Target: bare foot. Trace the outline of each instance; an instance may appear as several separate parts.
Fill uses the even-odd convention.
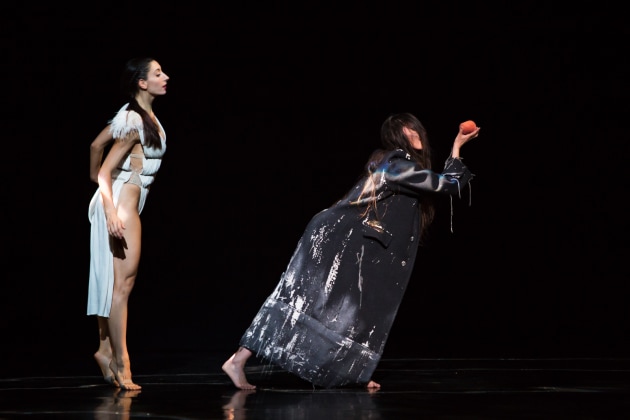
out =
[[[94,353],[94,357],[100,368],[102,372],[105,382],[116,387],[120,387],[118,383],[114,378],[114,374],[110,368],[111,358],[98,352]]]
[[[380,389],[381,385],[371,380],[370,380],[366,386],[367,389],[371,391],[375,391],[379,389]]]
[[[131,373],[129,368],[117,369],[117,365],[113,358],[110,364],[110,368],[113,373],[114,377],[121,389],[126,390],[140,390],[141,386],[133,382],[131,378]]]
[[[236,352],[222,365],[222,369],[230,378],[236,387],[240,389],[247,390],[252,390],[256,388],[256,387],[248,382],[245,375],[244,370],[244,362],[235,361]]]

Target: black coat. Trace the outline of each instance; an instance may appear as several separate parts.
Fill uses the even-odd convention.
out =
[[[239,343],[256,354],[314,384],[327,388],[349,384],[364,384],[369,381],[379,361],[412,272],[419,244],[420,222],[419,196],[429,193],[440,193],[458,196],[473,176],[460,159],[448,158],[442,173],[422,169],[401,150],[388,152],[374,167],[372,176],[366,176],[357,183],[345,198],[315,215],[308,224],[285,271],[272,294],[268,297]],[[377,212],[363,215],[371,193],[360,195],[366,186],[376,186]]]

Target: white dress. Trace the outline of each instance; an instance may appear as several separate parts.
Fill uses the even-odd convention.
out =
[[[91,226],[89,283],[87,309],[87,314],[108,317],[110,312],[114,282],[113,255],[110,245],[109,235],[106,225],[106,219],[100,189],[99,187],[89,203],[88,216]],[[127,104],[125,104],[111,121],[110,131],[116,139],[132,131],[138,131],[144,154],[142,169],[139,175],[142,183],[138,211],[142,212],[149,190],[161,165],[161,161],[166,149],[166,137],[162,126],[155,118],[160,129],[162,149],[146,147],[144,136],[142,120],[137,112],[127,110]],[[129,179],[132,174],[131,159],[129,154],[112,174],[112,190],[114,203],[116,207],[122,187]]]

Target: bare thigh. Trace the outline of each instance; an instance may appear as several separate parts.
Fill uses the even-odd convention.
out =
[[[140,188],[132,184],[124,184],[121,190],[117,205],[117,214],[125,226],[124,239],[120,240],[116,240],[114,256],[114,270],[117,278],[128,278],[136,275],[137,273],[141,251],[141,223],[138,211],[138,205],[140,197]]]

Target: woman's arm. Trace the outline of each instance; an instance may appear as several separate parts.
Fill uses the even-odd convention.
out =
[[[474,176],[465,164],[457,157],[450,156],[446,161],[442,172],[439,172],[427,169],[422,169],[419,164],[407,158],[403,151],[393,151],[384,161],[388,163],[376,170],[382,174],[376,176],[384,176],[385,182],[391,190],[398,192],[412,194],[416,194],[424,192],[433,193],[444,193],[452,195],[459,195],[461,190]]]
[[[126,138],[120,139],[116,139],[104,160],[98,172],[97,178],[103,202],[104,210],[107,221],[107,227],[109,234],[122,240],[125,227],[117,214],[117,210],[114,204],[113,198],[112,177],[113,172],[130,151],[134,145],[140,142],[138,132],[130,132]]]
[[[90,179],[98,184],[98,173],[102,163],[104,150],[113,140],[113,137],[110,133],[111,124],[105,127],[92,142],[90,146]]]
[[[460,159],[460,148],[466,143],[479,135],[480,127],[478,127],[470,133],[464,135],[462,131],[464,129],[460,126],[459,131],[454,141],[451,154],[451,158]]]

